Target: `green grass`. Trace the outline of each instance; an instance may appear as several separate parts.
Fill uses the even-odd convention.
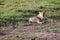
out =
[[[7,20],[26,20],[30,17],[37,15],[34,11],[38,11],[43,10],[41,11],[46,11],[46,16],[50,18],[59,18],[60,16],[60,0],[0,0],[0,22],[2,19]],[[29,12],[29,10],[30,10],[30,11]]]

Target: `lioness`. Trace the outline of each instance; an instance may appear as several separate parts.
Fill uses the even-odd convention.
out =
[[[38,12],[39,14],[37,16],[29,18],[29,23],[36,23],[40,24],[45,23],[47,19],[45,15],[45,12]]]

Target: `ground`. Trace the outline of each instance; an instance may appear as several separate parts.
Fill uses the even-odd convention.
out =
[[[49,23],[37,25],[36,24],[28,26],[27,25],[25,26],[18,27],[14,29],[9,32],[7,30],[7,33],[6,31],[4,35],[0,35],[0,40],[60,40],[60,28],[59,23],[60,21],[58,20],[57,22],[56,19],[54,23],[52,22],[49,26]]]

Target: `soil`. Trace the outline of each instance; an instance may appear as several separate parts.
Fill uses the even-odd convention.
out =
[[[0,36],[0,40],[60,40],[60,30],[55,30],[54,32],[50,31],[49,32],[48,26],[45,25],[47,24],[42,24],[40,25],[34,25],[28,26],[18,27],[14,29],[9,32],[8,31],[6,32],[4,31],[5,34],[3,35],[2,33]],[[58,27],[58,29],[59,29],[59,28]],[[0,33],[1,33],[1,32],[0,31]]]

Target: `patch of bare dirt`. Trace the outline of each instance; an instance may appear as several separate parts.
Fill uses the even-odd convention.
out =
[[[35,26],[33,25],[31,26],[18,27],[19,28],[12,29],[7,31],[2,31],[2,33],[5,33],[5,35],[0,35],[0,40],[60,40],[60,24],[59,24],[59,21],[56,22],[56,21],[50,24],[47,23],[47,24],[41,24],[41,25],[37,25],[37,26],[36,25]],[[0,33],[1,33],[1,32]]]
[[[45,28],[47,30],[44,31],[41,30],[45,27],[44,26],[40,27],[41,26],[26,26],[24,27],[20,27],[15,29],[11,32],[9,33],[11,34],[0,36],[0,40],[60,40],[60,33],[58,33],[48,32],[47,29]]]

